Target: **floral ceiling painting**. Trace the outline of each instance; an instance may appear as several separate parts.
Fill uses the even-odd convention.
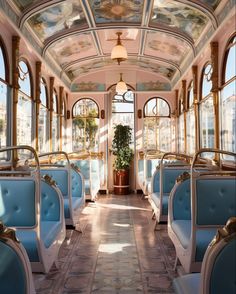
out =
[[[80,1],[74,0],[68,0],[50,7],[36,14],[29,19],[28,22],[38,37],[43,41],[48,38],[55,34],[73,27],[80,25],[86,25],[86,22],[83,10],[80,4]]]
[[[105,91],[106,87],[105,88],[105,84],[98,83],[90,81],[88,82],[76,82],[72,84],[71,89],[72,92],[91,92]]]
[[[89,56],[96,56],[97,54],[93,41],[92,37],[90,33],[86,33],[88,34],[79,34],[65,38],[55,43],[51,46],[50,45],[49,51],[54,58],[62,67],[66,64],[76,60],[79,59]]]
[[[143,0],[137,0],[133,1],[129,0],[118,0],[114,1],[108,0],[89,0],[90,6],[93,12],[95,20],[97,24],[106,23],[126,22],[133,23],[141,23],[142,18],[143,6]]]
[[[105,60],[97,59],[99,60],[94,60],[91,62],[84,62],[78,65],[78,64],[74,66],[70,67],[70,68],[67,72],[67,74],[72,81],[75,77],[76,77],[93,72],[106,66],[112,65],[115,63],[110,59],[103,59]]]
[[[157,57],[163,58],[167,60],[171,61],[177,64],[178,65],[180,65],[187,53],[190,49],[190,47],[187,43],[182,40],[175,37],[173,37],[168,34],[159,32],[155,32],[149,31],[147,34],[146,45],[144,53],[147,55],[151,55]]]
[[[178,29],[192,37],[195,42],[199,37],[208,22],[208,18],[199,10],[181,3],[177,1],[169,0],[154,0],[153,9],[153,13],[151,18],[150,25],[154,26],[159,24],[168,26],[169,27]]]
[[[174,67],[170,66],[165,66],[148,59],[144,58],[139,58],[141,59],[129,59],[129,63],[132,65],[135,65],[141,68],[152,72],[160,75],[171,80],[173,77],[176,71],[176,70]]]
[[[150,82],[137,83],[137,88],[136,86],[137,91],[170,91],[171,89],[171,88],[170,84],[166,82],[156,81],[148,81]]]

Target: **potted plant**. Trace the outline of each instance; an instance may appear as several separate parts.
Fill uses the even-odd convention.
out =
[[[129,169],[131,162],[133,158],[133,150],[129,146],[131,142],[132,131],[131,127],[125,125],[119,124],[114,127],[114,137],[112,143],[112,153],[116,156],[114,164],[114,171],[113,175],[114,181],[114,194],[124,195],[129,193]]]

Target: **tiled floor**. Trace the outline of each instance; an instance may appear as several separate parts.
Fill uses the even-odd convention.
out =
[[[46,294],[93,293],[127,294],[140,293],[173,293],[172,286],[172,280],[176,273],[173,271],[174,259],[174,248],[166,233],[166,225],[161,225],[161,230],[154,231],[154,221],[150,219],[152,214],[148,201],[143,199],[138,195],[132,195],[125,196],[100,196],[96,203],[88,203],[84,210],[81,220],[82,234],[76,231],[67,230],[67,236],[59,253],[58,268],[53,267],[48,275],[39,274],[34,274],[34,277],[37,293]]]

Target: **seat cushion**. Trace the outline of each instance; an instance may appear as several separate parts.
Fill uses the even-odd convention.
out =
[[[194,274],[190,274],[179,277],[173,280],[173,287],[176,294],[199,294],[200,286],[200,273],[196,273]]]
[[[61,229],[62,225],[62,223],[58,221],[42,221],[41,224],[41,237],[43,241],[46,248],[49,248],[57,237]]]
[[[217,230],[216,228],[208,228],[206,229],[198,229],[196,233],[196,255],[195,260],[201,262],[203,259],[206,250],[210,242],[211,242],[215,235]],[[191,235],[191,221],[189,220],[174,220],[171,225],[173,230],[177,236],[180,242],[185,249],[189,246]]]
[[[169,194],[164,194],[162,198],[162,215],[167,215],[168,213],[168,204]],[[151,197],[155,204],[158,209],[160,206],[160,193],[158,192],[154,193],[153,194],[152,192]]]
[[[188,246],[190,241],[191,231],[191,220],[174,220],[171,225],[173,230],[178,238],[184,249],[185,247],[185,250]]]

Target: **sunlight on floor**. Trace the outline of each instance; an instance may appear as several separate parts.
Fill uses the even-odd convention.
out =
[[[98,203],[98,207],[113,209],[126,210],[135,210],[150,211],[150,209],[143,208],[139,207],[124,205],[114,204],[102,204]]]
[[[98,250],[100,252],[111,254],[119,252],[122,252],[124,248],[130,246],[134,246],[130,243],[108,243],[106,244],[100,244]]]

